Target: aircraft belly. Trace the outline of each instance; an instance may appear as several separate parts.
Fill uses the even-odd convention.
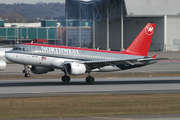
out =
[[[60,58],[52,57],[46,57],[40,56],[41,60],[39,64],[41,66],[45,66],[54,68],[59,69],[63,69],[64,67],[64,62],[67,61],[72,61],[69,59]]]
[[[105,72],[116,71],[120,71],[121,69],[115,66],[106,66],[104,67],[103,67],[92,70],[92,72]]]
[[[54,59],[51,63],[51,65],[53,68],[62,69],[64,68],[63,62],[64,64],[65,59],[58,58]]]

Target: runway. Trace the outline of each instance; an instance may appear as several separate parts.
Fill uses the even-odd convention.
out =
[[[81,117],[67,118],[63,118],[63,120],[179,120],[180,116],[180,115],[136,115],[132,116],[114,116],[98,117]],[[61,118],[43,118],[41,119],[22,119],[25,120],[58,120]],[[20,119],[12,119],[15,120],[22,120]]]
[[[105,94],[135,94],[156,93],[179,93],[180,91],[180,77],[135,77],[137,78],[131,77],[133,78],[96,78],[96,82],[93,84],[87,84],[84,79],[80,78],[76,78],[72,79],[70,83],[64,83],[59,79],[33,79],[11,80],[0,80],[0,96],[1,98],[8,97],[17,97],[48,96],[54,96],[75,95],[84,95]]]
[[[23,67],[22,65],[12,64],[8,64],[7,68],[3,71],[0,72],[0,76],[13,76],[17,78],[8,80],[1,78],[0,83],[0,97],[19,97],[42,96],[50,96],[71,95],[104,94],[132,94],[155,93],[165,93],[180,92],[180,77],[133,77],[125,78],[121,77],[117,78],[112,77],[102,78],[95,78],[96,80],[94,84],[88,84],[85,82],[85,78],[72,78],[70,83],[64,83],[61,81],[61,77],[63,74],[59,69],[54,72],[49,72],[48,74],[38,75],[31,73],[32,76],[47,76],[46,79],[31,79],[23,78],[24,74],[22,73]],[[159,61],[155,64],[151,65],[140,68],[133,69],[122,71],[107,73],[95,73],[98,74],[114,74],[110,76],[116,76],[120,74],[124,74],[129,73],[127,74],[138,73],[179,73],[180,69],[180,62],[174,61]],[[55,79],[48,79],[49,75],[60,75]]]
[[[72,78],[70,83],[63,83],[60,78],[58,79],[48,79],[48,75],[54,75],[58,74],[63,75],[61,71],[57,70],[54,72],[47,74],[47,79],[29,79],[23,78],[23,75],[22,71],[23,67],[22,65],[10,64],[5,71],[0,71],[0,76],[22,76],[20,79],[11,79],[9,80],[1,78],[0,83],[0,98],[19,97],[30,97],[53,96],[59,96],[82,95],[88,95],[111,94],[137,94],[160,93],[180,93],[180,77],[130,77],[126,78],[118,77],[96,78],[95,84],[88,84],[85,82],[85,78]],[[175,73],[179,73],[180,69],[180,65],[179,62],[162,61],[158,62],[158,63],[140,68],[128,70],[126,71],[114,72],[115,75],[120,74],[136,72],[139,73]],[[64,118],[62,119],[69,120],[79,120],[83,119],[92,120],[119,119],[126,120],[124,119],[129,119],[133,120],[138,119],[145,120],[156,120],[157,117],[159,120],[163,119],[170,120],[176,120],[180,118],[179,115],[155,116],[149,115],[151,116],[144,116],[134,116],[100,117],[90,117]],[[52,118],[52,120],[60,119],[58,118]],[[38,75],[32,74],[33,77]],[[109,73],[101,73],[103,74],[107,74]]]

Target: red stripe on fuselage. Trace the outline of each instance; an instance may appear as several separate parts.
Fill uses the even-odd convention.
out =
[[[89,51],[98,52],[109,53],[120,54],[124,54],[123,51],[121,52],[112,51],[102,50],[91,49],[83,48],[72,47],[64,46],[60,46],[54,45],[44,44],[30,43],[24,43],[21,45],[28,45],[37,46],[50,47],[58,48],[71,49],[78,50]]]

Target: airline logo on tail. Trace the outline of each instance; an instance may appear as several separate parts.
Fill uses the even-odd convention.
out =
[[[131,44],[125,51],[122,52],[125,54],[134,55],[147,56],[148,54],[149,49],[153,35],[155,28],[156,24],[152,23],[148,23],[139,34]]]
[[[146,34],[148,35],[152,35],[154,31],[153,27],[150,25],[148,25],[145,29]]]

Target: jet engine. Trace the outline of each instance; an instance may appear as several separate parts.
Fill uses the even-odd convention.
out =
[[[0,60],[0,70],[4,70],[6,67],[6,62],[4,60]]]
[[[31,72],[35,74],[42,74],[47,73],[51,71],[54,71],[54,69],[47,67],[36,66],[32,66],[31,68]]]
[[[67,73],[71,75],[77,75],[84,74],[86,71],[86,66],[84,64],[74,63],[70,63],[68,64],[67,64],[65,68]]]
[[[5,56],[5,51],[8,51],[12,49],[13,48],[0,48],[0,71],[4,70],[6,67],[7,62],[8,63],[12,63],[6,59]]]

